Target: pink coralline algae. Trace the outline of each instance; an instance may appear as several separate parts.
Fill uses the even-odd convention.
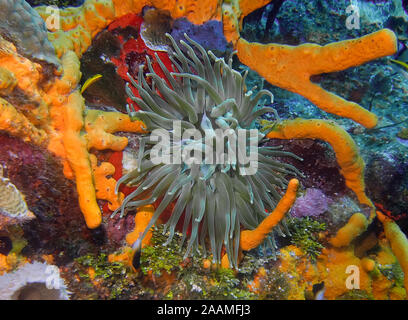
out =
[[[312,188],[308,188],[305,194],[297,199],[294,205],[291,210],[291,216],[298,218],[305,217],[309,216],[316,217],[320,215],[328,210],[328,206],[331,204],[332,200],[325,195],[320,189]]]

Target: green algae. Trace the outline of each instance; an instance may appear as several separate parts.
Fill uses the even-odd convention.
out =
[[[177,239],[166,246],[162,245],[167,241],[167,236],[162,233],[164,227],[160,226],[153,229],[153,234],[151,242],[151,245],[143,247],[141,255],[141,270],[145,275],[151,272],[155,275],[158,276],[162,275],[162,272],[165,271],[169,274],[174,271],[178,271],[182,270],[181,264],[184,260],[181,252],[180,241],[180,236],[176,235]]]
[[[394,282],[396,287],[404,287],[404,273],[399,263],[397,262],[396,262],[390,265],[379,265],[378,268],[381,273],[389,280],[395,281]]]
[[[358,289],[353,289],[351,290],[350,290],[344,294],[336,298],[336,300],[374,300],[374,299],[373,295],[368,293],[364,290]]]
[[[300,248],[315,262],[317,257],[321,252],[324,247],[318,240],[318,236],[319,232],[325,231],[326,227],[325,223],[314,220],[309,217],[303,218],[295,218],[289,219],[288,227],[291,234],[291,243]]]
[[[100,282],[102,287],[106,290],[107,298],[112,299],[116,299],[123,298],[124,294],[131,287],[130,283],[134,278],[125,265],[120,262],[109,262],[106,254],[103,253],[99,255],[88,254],[75,259],[75,264],[74,269],[84,283],[83,284],[86,288],[91,289],[95,287],[92,281]],[[93,268],[94,274],[92,279],[88,269]],[[100,298],[95,296],[94,299]]]

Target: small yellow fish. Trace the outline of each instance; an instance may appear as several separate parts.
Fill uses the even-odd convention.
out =
[[[390,60],[390,61],[399,65],[403,67],[408,71],[408,64],[402,61],[391,59]]]
[[[81,89],[81,94],[91,85],[103,77],[102,76],[101,74],[97,74],[92,77],[86,80]]]

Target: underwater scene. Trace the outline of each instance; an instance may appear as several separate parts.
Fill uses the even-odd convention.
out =
[[[0,300],[384,300],[408,300],[408,0],[0,0]],[[234,313],[246,313],[235,305]]]

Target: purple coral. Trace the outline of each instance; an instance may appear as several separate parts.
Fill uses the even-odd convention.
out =
[[[291,216],[299,218],[309,216],[316,217],[327,211],[328,207],[332,201],[332,200],[325,195],[320,189],[312,188],[308,188],[305,195],[302,196],[297,199],[291,210]]]

